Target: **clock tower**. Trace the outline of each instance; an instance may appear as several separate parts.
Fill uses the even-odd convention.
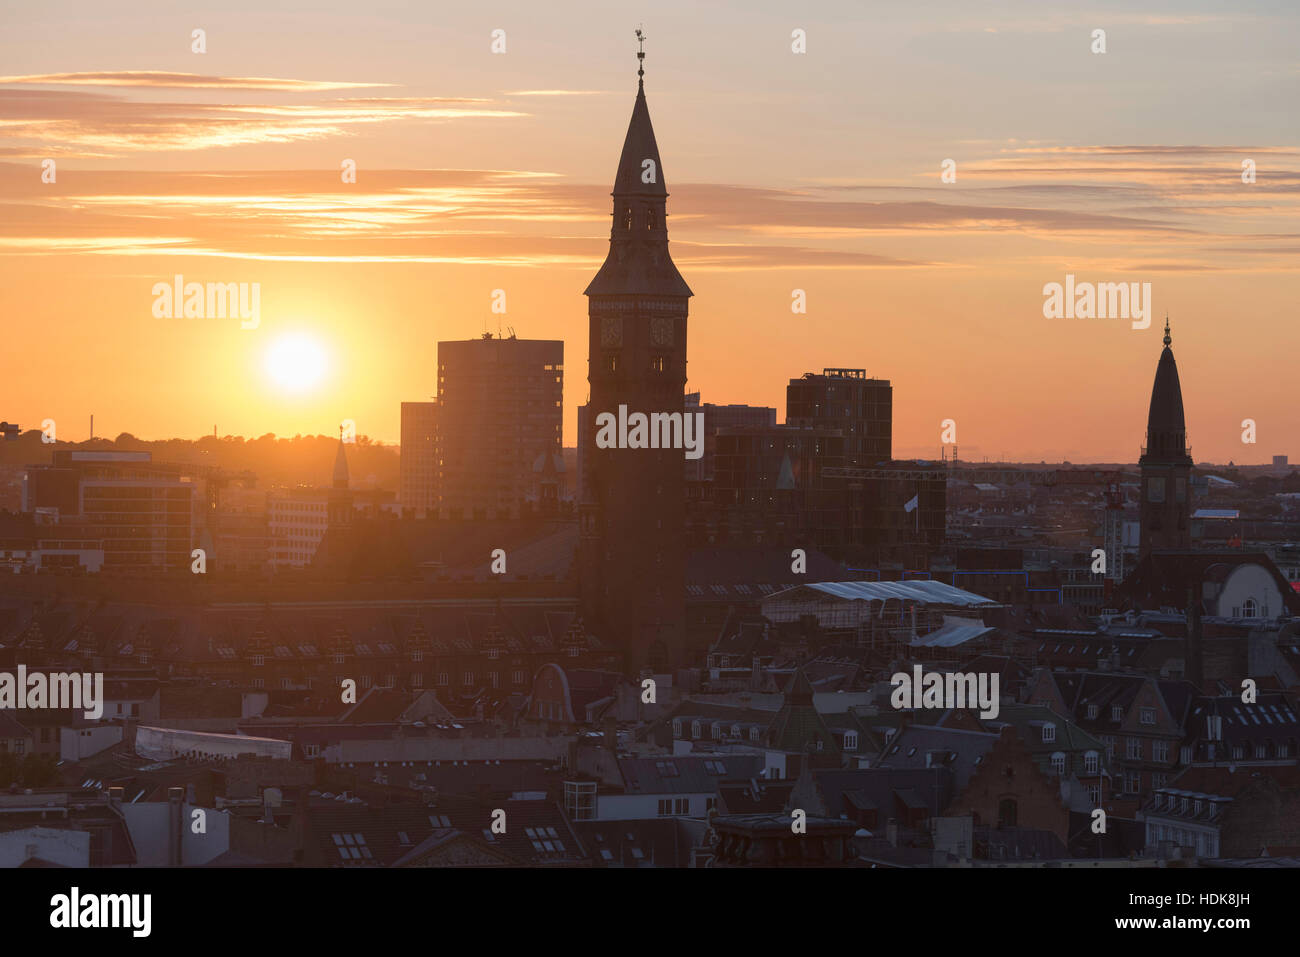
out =
[[[589,301],[589,398],[585,442],[590,458],[590,478],[581,505],[583,606],[587,624],[599,638],[622,650],[628,675],[637,678],[646,668],[661,672],[683,666],[685,619],[685,453],[683,449],[596,447],[596,419],[603,413],[663,413],[684,415],[688,300],[693,295],[669,255],[664,173],[644,94],[644,52],[639,50],[638,91],[615,177],[610,245],[606,260],[585,291]]]

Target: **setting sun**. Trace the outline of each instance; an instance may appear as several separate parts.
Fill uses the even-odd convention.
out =
[[[285,335],[274,342],[266,353],[265,368],[270,379],[283,390],[291,392],[304,392],[317,386],[323,378],[328,365],[328,359],[324,348],[316,339],[304,334]]]

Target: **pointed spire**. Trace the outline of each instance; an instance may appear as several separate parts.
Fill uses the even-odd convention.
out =
[[[340,435],[332,477],[334,489],[346,489],[349,485],[349,472],[345,449],[345,445],[343,437],[344,429],[340,425]]]
[[[776,487],[779,490],[793,490],[797,488],[788,451],[784,456],[780,466]]]
[[[1172,352],[1169,322],[1167,315],[1163,342],[1164,346],[1158,362],[1149,408],[1146,449],[1142,458],[1146,461],[1182,461],[1189,458],[1186,443],[1186,430],[1179,372]]]
[[[668,196],[662,163],[644,92],[644,52],[642,48],[638,53],[638,90],[618,165],[613,190],[613,222],[610,237],[610,252],[601,269],[585,291],[584,295],[648,295],[690,297],[692,293],[673,263],[668,248],[666,200]],[[638,45],[643,45],[645,36],[637,30]]]

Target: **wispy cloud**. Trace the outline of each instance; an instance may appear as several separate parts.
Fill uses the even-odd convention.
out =
[[[0,131],[10,140],[27,140],[42,147],[89,150],[100,155],[164,150],[191,151],[258,143],[281,143],[344,136],[356,125],[423,120],[506,119],[529,115],[516,110],[490,108],[481,100],[457,98],[373,98],[339,99],[318,104],[231,104],[188,102],[141,101],[110,94],[82,92],[0,89]]]
[[[547,89],[548,90],[526,90],[506,91],[501,94],[507,96],[572,96],[595,95],[607,95],[611,91]]]
[[[0,84],[55,85],[252,90],[294,92],[320,92],[334,90],[373,87],[388,87],[395,84],[375,82],[336,81],[257,77],[231,77],[160,71],[103,71],[0,76]]]

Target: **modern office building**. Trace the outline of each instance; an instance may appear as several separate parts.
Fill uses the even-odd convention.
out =
[[[103,552],[103,570],[112,572],[179,570],[190,566],[196,502],[194,479],[183,466],[154,463],[150,451],[86,451],[62,449],[54,451],[51,465],[28,468],[23,485],[23,512],[39,512],[44,519],[77,525],[79,539],[101,542]]]
[[[841,430],[845,438],[844,453],[846,466],[870,468],[890,460],[892,455],[892,387],[889,380],[868,378],[864,369],[826,368],[821,374],[809,373],[798,379],[791,379],[787,387],[786,425],[806,428],[828,428]]]
[[[520,517],[530,499],[536,499],[539,474],[533,468],[543,456],[562,455],[563,341],[492,337],[490,333],[478,339],[438,343],[438,398],[436,412],[412,411],[412,428],[426,428],[430,417],[434,422],[434,481],[436,503],[426,506],[443,518],[488,519]],[[428,453],[427,448],[417,447],[417,460]],[[418,484],[413,475],[412,494],[418,498]],[[406,433],[404,410],[404,454]]]
[[[438,406],[436,402],[402,402],[401,407],[401,427],[399,503],[403,510],[411,510],[418,516],[422,516],[437,508],[437,470],[436,435]]]

